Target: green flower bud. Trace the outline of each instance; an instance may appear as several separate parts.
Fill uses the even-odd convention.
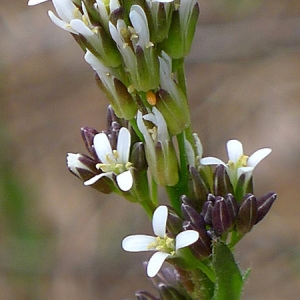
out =
[[[169,136],[166,123],[161,113],[154,107],[151,114],[150,113],[143,116],[139,110],[137,116],[137,124],[145,139],[145,151],[148,164],[152,175],[157,184],[164,186],[171,186],[176,185],[179,179],[177,158],[174,146]]]
[[[164,117],[168,126],[169,130],[172,135],[178,135],[186,128],[190,125],[190,120],[188,108],[185,98],[181,99],[176,99],[172,98],[170,94],[166,91],[161,88],[157,94],[157,101],[156,106],[161,113]]]
[[[187,100],[182,90],[181,90],[173,79],[172,66],[172,58],[163,51],[160,58],[159,56],[160,70],[160,89],[157,95],[158,100],[156,105],[163,115],[168,125],[171,134],[177,135],[190,125],[190,116],[189,109],[187,104]]]
[[[162,49],[167,52],[171,57],[176,59],[181,58],[185,56],[189,53],[193,39],[199,14],[199,6],[196,0],[192,0],[188,1],[181,0],[178,9],[173,12],[172,21],[169,32],[168,37],[164,40]]]
[[[148,6],[150,11],[150,17],[149,27],[150,31],[151,39],[154,43],[161,43],[167,36],[169,32],[171,23],[172,21],[172,15],[175,8],[175,6],[174,2],[162,3],[164,2],[154,1],[147,1]]]
[[[123,118],[127,120],[132,119],[135,115],[137,110],[137,106],[134,100],[125,85],[121,81],[118,77],[121,77],[117,69],[108,68],[89,51],[85,55],[85,59],[92,67],[96,71],[98,76],[96,77],[98,86],[106,95],[110,101],[110,103],[116,114],[119,118]]]

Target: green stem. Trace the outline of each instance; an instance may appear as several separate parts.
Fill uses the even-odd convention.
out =
[[[234,230],[231,232],[231,236],[230,243],[228,245],[229,248],[232,252],[234,248],[237,243],[242,239],[244,235],[241,234]]]
[[[187,98],[186,78],[185,74],[184,63],[184,56],[183,58],[175,59],[173,61],[173,69],[176,73],[177,74],[177,78],[178,84],[181,89],[186,97]]]
[[[183,132],[178,135],[177,134],[177,139],[179,151],[179,156],[180,166],[179,179],[178,183],[174,186],[169,187],[168,185],[166,188],[168,195],[171,203],[176,212],[180,215],[181,215],[181,205],[180,196],[187,194],[188,182],[188,176],[189,178],[188,170],[187,166],[188,166],[187,156],[185,150],[185,136],[184,132]]]

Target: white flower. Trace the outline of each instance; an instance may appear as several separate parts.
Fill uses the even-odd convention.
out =
[[[217,165],[221,164],[225,166],[228,174],[230,178],[233,185],[235,185],[237,181],[242,174],[246,174],[246,182],[251,178],[253,170],[259,163],[262,160],[270,154],[272,150],[270,148],[266,148],[260,149],[253,153],[250,157],[246,156],[243,152],[243,147],[241,142],[237,140],[229,140],[227,143],[227,151],[229,160],[227,164],[221,160],[217,158],[213,157],[206,157],[201,159],[200,162],[203,165]]]
[[[159,206],[155,211],[153,215],[152,226],[156,237],[152,236],[144,235],[134,235],[126,237],[123,241],[122,244],[123,249],[130,252],[151,251],[158,251],[153,254],[148,263],[147,268],[147,275],[150,277],[154,277],[158,272],[164,262],[167,258],[176,254],[178,250],[194,243],[198,240],[199,234],[197,231],[191,230],[184,231],[178,234],[174,240],[166,235],[166,226],[168,214],[168,210],[166,206]]]
[[[95,150],[99,159],[101,162],[96,165],[96,168],[100,169],[104,172],[96,175],[90,179],[84,182],[85,185],[91,185],[104,176],[111,178],[113,174],[115,174],[117,183],[119,187],[122,191],[126,191],[130,190],[133,184],[133,178],[130,170],[131,164],[128,160],[130,151],[131,139],[130,132],[124,127],[122,127],[119,132],[116,150],[113,150],[106,134],[104,133],[100,133],[96,134],[93,141],[94,143]]]

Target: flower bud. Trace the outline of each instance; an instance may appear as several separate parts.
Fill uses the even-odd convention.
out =
[[[116,78],[113,78],[108,88],[104,84],[104,83],[98,75],[96,79],[98,86],[106,95],[109,100],[111,105],[114,110],[116,115],[120,118],[124,118],[124,119],[128,120],[132,119],[135,115],[137,111],[137,107],[132,97],[132,96],[122,82]]]
[[[186,230],[196,230],[199,234],[199,239],[193,244],[190,247],[194,252],[196,256],[203,258],[209,256],[211,253],[211,244],[210,239],[207,234],[206,227],[203,216],[191,207],[185,204],[182,204],[182,212],[185,220],[186,220],[183,224],[183,228]]]
[[[212,194],[208,194],[207,199],[207,201],[203,203],[202,213],[204,220],[207,225],[212,225],[212,210],[215,202],[215,198]]]
[[[122,59],[120,54],[114,42],[111,38],[101,26],[96,26],[93,31],[86,29],[82,28],[82,30],[85,35],[79,35],[75,40],[81,45],[83,45],[97,57],[101,60],[104,65],[108,67],[117,67],[121,65]],[[72,21],[72,26],[74,27],[76,23],[81,24],[78,21]]]
[[[228,194],[227,196],[226,194],[225,201],[226,202],[229,212],[230,216],[232,220],[235,220],[237,216],[239,208],[236,200],[232,194]]]
[[[184,98],[178,99],[172,98],[170,94],[166,90],[160,89],[157,95],[157,101],[156,106],[161,113],[164,117],[168,126],[169,130],[172,135],[177,135],[190,125],[190,121],[189,112],[188,108],[187,103]]]
[[[183,57],[187,55],[190,50],[194,35],[199,14],[199,6],[196,0],[192,0],[188,1],[181,0],[178,9],[173,12],[172,21],[168,35],[168,37],[164,40],[163,45],[163,50],[167,52],[172,58],[178,59]]]
[[[176,185],[179,179],[177,158],[175,149],[169,136],[166,123],[161,113],[153,106],[152,113],[143,115],[139,110],[137,116],[137,124],[145,139],[145,152],[149,168],[153,177],[157,184],[164,186],[171,186]]]
[[[236,228],[239,233],[244,234],[250,232],[252,228],[255,224],[258,216],[257,201],[254,195],[251,194],[247,194],[244,198],[243,202],[242,202],[237,216],[236,223]]]
[[[255,224],[261,221],[266,215],[269,211],[275,200],[276,200],[277,196],[274,192],[270,192],[258,198],[257,199],[257,219]]]
[[[217,198],[216,196],[216,200],[212,209],[212,225],[217,235],[220,235],[230,229],[233,224],[234,220],[231,215],[229,209],[229,208],[223,197],[218,196]]]
[[[186,97],[184,93],[181,89],[176,83],[173,78],[172,67],[172,61],[171,57],[164,52],[162,52],[159,58],[160,70],[160,89],[157,95],[158,100],[156,104],[159,110],[161,110],[166,120],[172,134],[177,134],[181,132],[190,125],[190,117],[189,110]]]
[[[201,260],[207,257],[211,254],[211,243],[204,226],[203,228],[199,234],[199,239],[193,244],[189,246],[196,258]],[[197,231],[196,227],[189,221],[184,221],[183,224],[183,229],[186,230],[195,230]],[[204,225],[204,220],[203,223]]]
[[[123,118],[127,120],[131,119],[135,116],[137,109],[136,103],[129,92],[127,88],[121,80],[122,75],[118,69],[106,67],[98,58],[89,51],[87,51],[85,55],[85,59],[97,73],[96,80],[99,87],[107,96],[116,114],[119,118]]]
[[[194,204],[191,205],[199,212],[201,212],[204,204],[205,203],[208,192],[208,190],[202,180],[198,171],[195,167],[190,167],[191,184],[190,182],[192,192],[192,196],[190,201]]]
[[[182,219],[180,218],[172,207],[168,207],[168,214],[167,223],[168,233],[171,233],[172,237],[173,238],[182,231]]]
[[[151,18],[151,22],[149,22],[149,26],[151,37],[152,42],[155,43],[159,43],[163,41],[167,36],[168,35],[172,19],[172,14],[174,10],[175,4],[174,6],[174,2],[162,3],[164,2],[154,1],[146,1],[148,5],[150,12]]]
[[[216,195],[224,197],[229,193],[233,193],[233,187],[230,181],[230,179],[224,165],[221,164],[217,166],[215,170],[214,175],[213,187],[214,195]]]
[[[81,128],[81,135],[85,145],[87,149],[94,159],[98,159],[97,155],[94,148],[93,142],[94,136],[99,132],[93,128],[91,128],[86,126]]]
[[[177,159],[176,155],[175,150],[171,141],[166,141],[166,147],[164,147],[162,142],[158,141],[155,147],[156,158],[157,160],[156,165],[156,169],[154,178],[156,178],[159,185],[166,186],[173,186],[178,183],[179,177],[178,172]]]

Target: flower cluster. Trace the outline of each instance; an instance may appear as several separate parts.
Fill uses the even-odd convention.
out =
[[[57,14],[49,11],[48,15],[57,26],[69,32],[84,51],[84,59],[96,73],[96,81],[99,87],[106,95],[109,101],[106,130],[100,131],[87,127],[82,127],[81,132],[88,154],[68,153],[67,164],[70,171],[86,184],[103,193],[117,193],[132,202],[140,203],[150,218],[155,236],[143,235],[127,236],[122,243],[123,249],[130,252],[154,251],[147,265],[147,275],[153,279],[160,298],[155,297],[144,291],[137,292],[138,299],[238,299],[245,277],[235,263],[232,252],[237,242],[267,215],[276,198],[276,194],[271,192],[259,197],[254,195],[252,175],[254,169],[272,150],[268,148],[261,149],[248,156],[244,155],[242,143],[237,140],[228,140],[227,149],[229,159],[227,163],[215,157],[202,157],[203,150],[199,137],[192,131],[184,75],[184,58],[190,50],[199,13],[199,6],[197,0],[52,0]],[[160,205],[158,187],[164,187],[169,201],[168,205]],[[173,265],[172,269],[160,269],[165,261]],[[35,5],[48,0],[30,0],[28,5]],[[228,285],[222,285],[225,276]],[[229,276],[226,267],[232,271]],[[230,293],[234,288],[235,296]]]

